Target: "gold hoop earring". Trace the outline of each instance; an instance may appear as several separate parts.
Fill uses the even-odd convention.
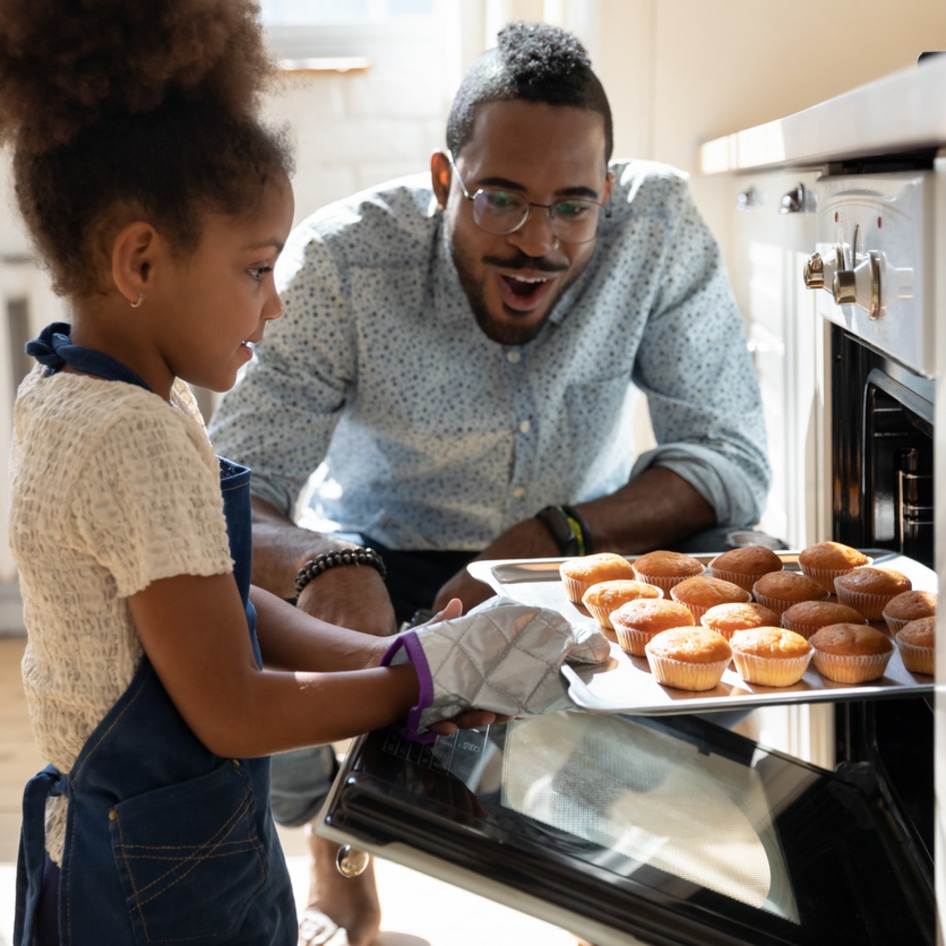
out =
[[[140,307],[144,301],[144,297],[143,293],[139,293],[138,299],[134,302],[130,303],[131,308],[136,309]]]

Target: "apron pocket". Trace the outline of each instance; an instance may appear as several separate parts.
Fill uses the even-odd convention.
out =
[[[255,807],[248,777],[237,761],[226,761],[206,776],[139,795],[118,804],[109,814],[113,855],[120,874],[127,903],[140,943],[158,943],[183,940],[212,942],[238,929],[253,899],[266,881],[264,854],[254,824]]]

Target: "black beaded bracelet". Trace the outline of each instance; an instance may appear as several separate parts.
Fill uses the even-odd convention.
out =
[[[387,573],[382,557],[374,549],[366,547],[357,547],[349,549],[337,550],[320,554],[305,563],[297,574],[295,581],[295,590],[297,598],[306,586],[316,577],[331,568],[343,565],[369,565],[378,571],[383,579]]]

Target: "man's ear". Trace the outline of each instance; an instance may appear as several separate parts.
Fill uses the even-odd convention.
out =
[[[152,283],[154,260],[157,249],[157,233],[152,225],[144,221],[136,221],[125,226],[116,236],[112,246],[111,261],[111,270],[114,283],[120,294],[126,298],[131,305],[136,306],[147,296]]]
[[[442,151],[434,151],[431,158],[431,173],[433,190],[441,209],[446,208],[451,182],[451,168],[449,159],[446,153]]]

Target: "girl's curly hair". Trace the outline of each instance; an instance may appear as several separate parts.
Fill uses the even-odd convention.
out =
[[[245,0],[4,0],[0,7],[0,142],[14,147],[14,183],[19,208],[60,292],[83,294],[99,288],[94,249],[99,235],[133,215],[148,218],[184,253],[199,242],[201,213],[210,210],[237,215],[254,211],[266,180],[293,169],[286,136],[265,129],[258,121],[260,94],[273,69],[264,48],[255,1]]]

